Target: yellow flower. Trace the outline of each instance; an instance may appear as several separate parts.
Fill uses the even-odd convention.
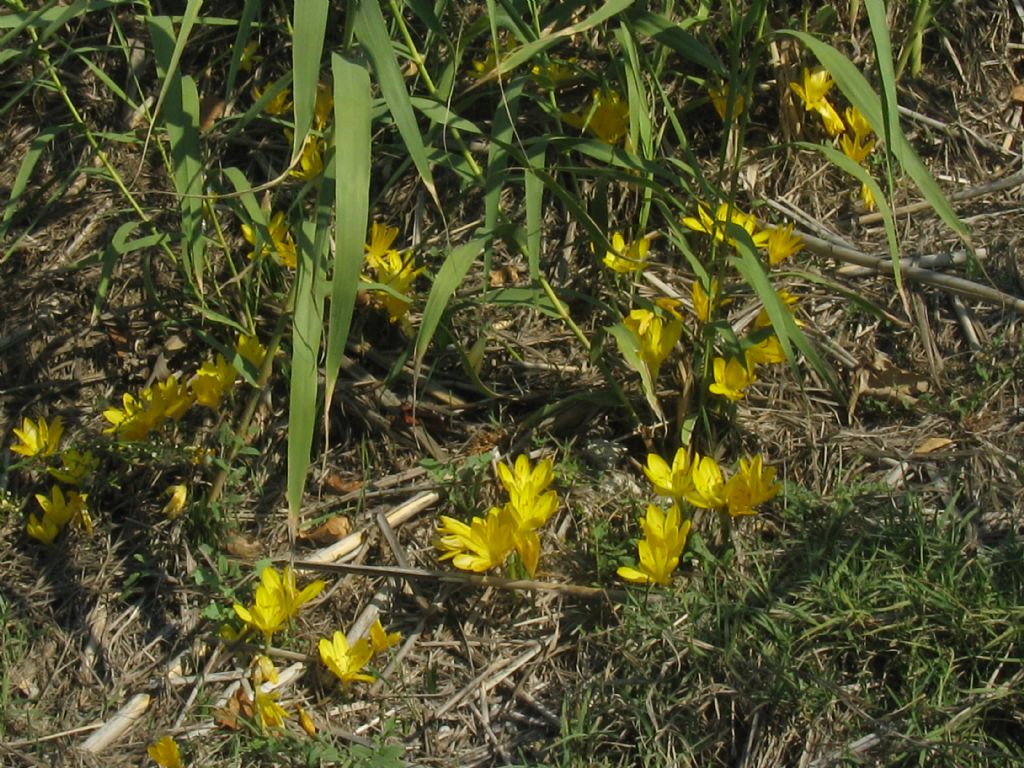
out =
[[[701,323],[707,323],[711,321],[713,312],[720,304],[718,299],[719,287],[719,282],[717,278],[712,278],[710,295],[706,290],[700,279],[694,279],[691,290],[691,297],[695,315]]]
[[[181,515],[187,501],[187,486],[183,484],[174,484],[165,489],[165,493],[169,498],[162,511],[165,516],[170,519],[174,519]]]
[[[253,66],[263,60],[263,56],[257,54],[259,44],[255,41],[250,41],[244,48],[240,57],[238,66],[240,71],[245,72],[250,72],[253,68]]]
[[[87,507],[88,494],[80,494],[74,491],[69,491],[66,497],[60,487],[55,485],[52,489],[49,497],[43,494],[36,494],[35,497],[44,514],[42,521],[36,520],[35,527],[30,517],[30,526],[50,532],[54,526],[58,531],[68,524],[73,522],[88,533],[92,533],[93,527],[92,520]],[[50,540],[43,543],[51,543],[56,534]],[[40,538],[32,534],[31,529],[29,533],[35,538]]]
[[[321,82],[317,86],[314,115],[314,124],[317,130],[323,131],[326,127],[332,114],[334,106],[333,94],[329,85]]]
[[[396,250],[387,251],[376,268],[377,282],[392,289],[394,293],[386,291],[375,291],[393,323],[402,321],[412,304],[411,294],[412,286],[416,278],[425,271],[425,268],[416,269],[414,259],[410,256],[406,258]]]
[[[531,66],[531,72],[538,87],[556,90],[567,84],[575,78],[576,72],[574,65],[577,59],[573,57],[564,61],[552,59],[547,64]]]
[[[763,468],[761,455],[757,455],[750,460],[740,459],[739,471],[725,484],[723,492],[729,516],[756,515],[756,507],[774,497],[782,487],[774,482],[775,468]]]
[[[691,524],[691,520],[681,520],[679,505],[673,504],[666,513],[651,503],[647,508],[646,516],[640,521],[646,538],[638,543],[639,568],[624,566],[617,569],[617,574],[623,579],[632,583],[645,584],[656,583],[663,586],[670,585],[672,575],[678,564],[679,558],[685,547]]]
[[[649,248],[649,240],[646,236],[628,244],[620,232],[613,232],[611,240],[613,250],[605,253],[603,260],[603,264],[610,269],[618,273],[639,272],[647,266],[645,259]]]
[[[398,233],[398,227],[391,227],[374,221],[371,226],[371,237],[370,242],[364,246],[366,253],[366,259],[369,266],[376,270],[380,268],[388,254],[392,249],[391,247]]]
[[[654,486],[655,493],[672,498],[678,502],[692,488],[691,469],[688,455],[686,449],[681,447],[677,451],[670,466],[663,458],[656,454],[649,454],[647,458],[647,466],[643,468],[645,474]]]
[[[843,132],[845,127],[842,119],[828,100],[826,96],[833,83],[829,73],[823,69],[817,69],[813,73],[804,67],[803,74],[803,84],[791,83],[789,87],[801,98],[806,112],[817,111],[829,136],[836,136]]]
[[[369,638],[373,654],[384,653],[387,649],[401,641],[401,636],[399,632],[388,633],[385,631],[378,616],[370,627],[369,632]]]
[[[306,586],[301,592],[297,590],[294,573],[289,565],[285,567],[283,575],[271,566],[267,566],[261,574],[261,583],[256,589],[251,609],[236,603],[233,607],[236,613],[246,624],[262,632],[267,642],[275,632],[279,631],[293,616],[297,614],[302,605],[315,597],[326,586],[323,581],[317,580]]]
[[[374,682],[374,676],[361,672],[374,654],[370,644],[365,637],[350,646],[344,633],[340,631],[335,631],[332,640],[321,638],[319,642],[319,651],[322,662],[342,683],[347,684],[358,681]]]
[[[855,140],[859,143],[864,139],[869,137],[873,132],[871,125],[863,114],[857,108],[850,106],[845,111],[846,125],[854,134]]]
[[[856,137],[851,137],[848,133],[844,133],[840,138],[840,145],[844,154],[855,162],[861,164],[871,152],[876,143],[872,140],[862,142],[860,138]]]
[[[801,250],[803,246],[803,241],[801,237],[792,233],[794,228],[791,224],[768,230],[768,236],[766,246],[770,265],[775,266]]]
[[[785,290],[780,290],[776,293],[783,305],[791,310],[799,302],[799,298],[791,294]],[[772,324],[766,309],[762,308],[754,320],[754,327],[759,329],[770,327]],[[799,320],[795,320],[796,325],[803,326],[803,322]]]
[[[473,517],[469,525],[450,517],[442,516],[435,545],[445,553],[439,559],[451,559],[456,568],[476,572],[484,572],[501,565],[514,547],[514,527],[505,508],[492,507],[485,517]]]
[[[178,745],[170,735],[164,735],[162,738],[147,747],[147,753],[152,760],[161,768],[184,768]]]
[[[288,268],[296,268],[297,263],[296,246],[284,212],[279,211],[272,214],[267,229],[268,242],[264,239],[259,245],[258,252],[256,248],[259,238],[257,232],[250,226],[243,223],[241,229],[243,237],[255,249],[247,256],[250,260],[272,254],[276,262]]]
[[[302,706],[297,706],[297,712],[300,726],[308,736],[313,737],[316,735],[317,731],[316,725],[310,716]]]
[[[709,87],[708,89],[709,97],[716,112],[723,121],[726,119],[726,115],[730,93],[727,84],[721,88]],[[732,119],[736,121],[745,111],[745,96],[741,94],[734,99]]]
[[[701,457],[700,454],[695,454],[692,467],[693,488],[687,493],[686,498],[692,505],[704,509],[717,509],[725,505],[724,486],[724,480],[722,472],[716,461],[710,456]]]
[[[483,60],[473,60],[471,75],[478,79],[483,79],[496,69],[499,59],[516,48],[516,44],[514,40],[509,39],[505,40],[499,40],[497,50],[495,48],[493,39],[487,41],[487,54]],[[502,75],[508,75],[509,71],[505,71]]]
[[[675,316],[667,320],[646,309],[633,309],[623,322],[624,326],[631,330],[640,341],[640,356],[648,369],[652,383],[657,380],[661,365],[675,347],[681,336],[682,330],[682,321]]]
[[[11,451],[27,457],[38,456],[50,456],[56,452],[63,434],[63,426],[61,416],[56,416],[49,423],[41,417],[37,423],[28,418],[24,418],[21,429],[15,427],[12,432],[20,441],[11,446]]]
[[[727,234],[728,224],[733,224],[743,229],[750,235],[755,247],[760,248],[767,246],[768,233],[764,231],[758,231],[756,218],[727,203],[722,203],[717,207],[714,219],[703,204],[698,204],[698,218],[688,217],[682,219],[682,224],[693,231],[702,232],[713,237],[719,242],[724,242],[728,236],[729,245],[736,246],[736,240]]]
[[[61,452],[61,468],[48,467],[46,472],[59,481],[69,485],[78,486],[82,485],[91,474],[95,472],[99,465],[99,459],[90,451],[81,452],[75,449],[69,449]]]
[[[589,109],[580,113],[562,113],[562,120],[572,127],[587,131],[604,143],[614,145],[622,142],[626,136],[629,125],[629,113],[627,104],[618,93],[612,90],[595,90],[592,95],[593,103]]]
[[[264,107],[264,112],[270,115],[277,116],[286,114],[292,109],[292,105],[289,88],[282,88]],[[254,87],[253,92],[255,99],[259,100],[265,91],[258,88]]]
[[[176,375],[171,375],[165,381],[156,383],[155,387],[151,389],[151,396],[157,410],[164,418],[178,421],[192,405],[193,400],[185,384],[178,382]]]
[[[326,148],[325,141],[310,134],[306,139],[299,158],[299,167],[290,171],[289,174],[304,181],[313,181],[323,174],[324,166],[323,156]]]
[[[861,199],[866,210],[872,211],[876,209],[876,204],[873,193],[868,185],[865,182],[861,187]]]
[[[60,533],[60,529],[52,519],[45,515],[40,519],[34,514],[30,514],[26,529],[28,535],[46,545],[52,544],[56,537]]]
[[[274,728],[283,728],[284,720],[289,717],[287,711],[277,703],[281,693],[277,691],[267,692],[260,687],[256,687],[254,691],[254,710],[261,727],[264,732]]]
[[[755,381],[756,377],[752,366],[747,361],[736,358],[730,358],[727,362],[724,358],[716,357],[713,362],[714,381],[709,387],[710,392],[723,396],[732,401],[738,401],[744,397],[743,390]]]
[[[551,459],[540,460],[535,466],[531,466],[529,456],[522,454],[516,458],[513,468],[501,461],[497,466],[498,478],[511,497],[516,497],[525,499],[538,497],[550,486],[554,479],[553,464]]]
[[[266,347],[259,340],[257,336],[239,334],[236,346],[236,351],[240,356],[258,370],[261,366],[266,355]]]
[[[215,360],[204,362],[189,384],[193,396],[197,403],[216,411],[220,407],[223,396],[231,391],[234,385],[236,374],[234,367],[225,359],[223,355],[218,353]]]
[[[786,355],[778,338],[773,334],[747,348],[744,355],[749,365],[785,363],[786,359]]]
[[[141,391],[138,399],[126,392],[122,397],[123,408],[110,408],[103,410],[103,416],[112,425],[103,432],[115,434],[118,439],[132,441],[143,440],[152,432],[162,426],[165,420],[160,402],[155,399],[151,388],[146,388]]]

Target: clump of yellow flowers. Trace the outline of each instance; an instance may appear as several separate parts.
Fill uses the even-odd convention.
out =
[[[558,494],[549,488],[554,479],[553,462],[545,458],[532,467],[528,456],[520,455],[512,467],[500,462],[496,472],[510,499],[503,505],[491,507],[485,515],[473,517],[469,524],[451,517],[442,515],[435,546],[443,552],[441,559],[451,559],[456,568],[476,572],[484,572],[502,565],[513,551],[517,552],[524,567],[532,577],[536,572],[540,554],[540,542],[537,532],[547,521],[558,507]]]
[[[366,264],[375,274],[376,282],[386,288],[373,291],[373,295],[387,313],[391,323],[399,323],[407,333],[412,329],[406,316],[412,304],[412,295],[413,285],[417,277],[423,273],[425,268],[417,268],[411,253],[403,253],[391,247],[398,233],[398,228],[373,222],[371,229],[371,241],[365,246],[366,254]]]
[[[685,448],[679,448],[670,464],[658,454],[649,454],[644,471],[656,494],[670,499],[670,507],[665,511],[655,504],[649,504],[645,515],[640,522],[644,537],[638,544],[638,566],[621,566],[616,573],[630,583],[668,585],[684,550],[692,525],[692,514],[687,511],[691,508],[714,510],[727,518],[757,514],[757,507],[773,498],[780,490],[773,468],[764,468],[761,455],[739,460],[738,470],[727,480],[718,462],[712,457],[695,453],[691,458]]]

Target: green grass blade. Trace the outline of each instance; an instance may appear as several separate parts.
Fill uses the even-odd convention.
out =
[[[332,58],[334,90],[336,151],[336,201],[335,250],[326,355],[325,419],[329,413],[331,400],[350,328],[363,257],[369,213],[369,195],[371,163],[371,87],[369,74],[365,67],[335,54]]]
[[[149,21],[158,70],[164,73],[164,115],[172,163],[172,177],[179,200],[183,241],[182,262],[186,278],[192,282],[197,293],[202,296],[205,242],[202,232],[203,206],[201,196],[203,192],[203,170],[201,161],[199,132],[200,110],[199,98],[195,82],[190,76],[184,76],[173,66],[175,49],[172,21],[167,17],[153,17]]]
[[[840,89],[854,106],[863,113],[878,136],[885,136],[887,119],[883,113],[881,100],[854,64],[835,48],[801,31],[785,29],[784,33],[799,39],[829,72]],[[910,176],[923,196],[944,222],[964,240],[969,242],[969,231],[959,218],[941,189],[909,143],[897,123],[897,129],[891,136],[892,142],[889,149],[905,172]]]
[[[839,402],[844,402],[844,397],[833,372],[821,357],[796,322],[789,308],[780,300],[748,235],[737,226],[730,224],[728,229],[737,242],[738,256],[729,256],[728,260],[737,270],[762,302],[778,338],[797,377],[801,378],[800,370],[797,365],[793,347],[797,348],[827,384]]]
[[[541,279],[540,266],[540,256],[542,248],[543,224],[543,199],[544,185],[537,173],[544,171],[547,141],[541,140],[531,145],[527,152],[529,167],[524,178],[524,191],[526,207],[527,239],[527,254],[530,278],[535,283]]]
[[[317,366],[323,317],[323,299],[316,289],[318,283],[319,259],[315,252],[316,222],[304,220],[297,236],[297,265],[293,322],[288,427],[287,498],[289,510],[289,531],[293,539],[297,529],[307,473],[310,463],[317,406],[318,380]]]
[[[442,265],[435,278],[424,309],[415,345],[417,363],[421,361],[433,337],[450,298],[461,284],[473,262],[490,241],[490,234],[477,238],[453,249]]]
[[[882,87],[882,106],[885,119],[885,132],[879,135],[884,136],[887,147],[893,143],[891,137],[900,131],[896,85],[897,83],[892,54],[892,49],[885,4],[882,0],[865,0],[865,6],[875,46],[876,59]]]
[[[441,210],[441,204],[437,193],[426,150],[405,83],[378,2],[374,0],[362,0],[356,6],[354,27],[356,36],[370,58],[382,94],[412,161],[436,206]]]
[[[314,110],[329,7],[329,0],[296,0],[294,10],[292,55],[293,59],[293,99],[295,122],[293,138],[293,157],[298,157],[313,121]],[[371,4],[362,1],[360,5]]]
[[[12,217],[17,209],[26,190],[33,170],[42,156],[45,149],[54,139],[66,130],[66,126],[53,126],[42,129],[32,140],[19,168],[9,192],[9,201],[5,204],[0,222],[0,240],[6,237]]]
[[[510,145],[514,139],[514,122],[518,114],[526,81],[524,78],[517,78],[504,90],[502,99],[497,105],[492,122],[492,130],[485,175],[484,196],[484,231],[490,233],[494,232],[498,222],[501,196],[503,190],[509,156],[503,145]],[[488,247],[484,262],[485,274],[490,274],[490,247]]]
[[[644,12],[630,13],[631,22],[637,32],[651,37],[664,46],[674,51],[686,59],[708,71],[723,77],[728,76],[728,71],[721,61],[714,55],[712,51],[686,30],[685,23],[681,24],[656,13]]]
[[[177,90],[177,84],[173,81],[171,76],[178,77],[180,60],[189,36],[198,16],[203,0],[188,0],[185,11],[181,19],[181,25],[177,35],[174,34],[173,24],[169,16],[160,17],[160,29],[173,40],[173,47],[168,54],[157,58],[157,66],[158,74],[163,81],[156,104],[153,110],[154,121],[150,127],[150,133],[155,125],[155,118],[160,112],[167,97],[172,89]],[[152,25],[158,17],[150,17],[146,20]],[[147,145],[149,139],[147,134]]]
[[[231,101],[237,76],[240,66],[242,56],[251,36],[253,22],[261,5],[261,0],[245,0],[245,4],[238,22],[238,27],[233,45],[225,87],[224,97],[225,101]]]

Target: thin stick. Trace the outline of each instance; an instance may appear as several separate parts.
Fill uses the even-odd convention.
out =
[[[292,561],[293,568],[320,572],[385,577],[398,577],[408,579],[416,579],[484,588],[492,588],[515,591],[554,592],[585,599],[601,599],[619,603],[626,602],[628,593],[623,590],[607,589],[562,583],[531,580],[521,580],[476,574],[434,571],[425,569],[304,561]],[[281,559],[281,563],[289,562]]]

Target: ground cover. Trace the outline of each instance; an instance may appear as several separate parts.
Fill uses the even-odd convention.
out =
[[[2,155],[0,168],[0,341],[1,761],[4,765],[1006,765],[1021,759],[1022,598],[1021,205],[1021,16],[1000,4],[854,2],[841,8],[747,3],[347,3],[287,3],[7,3],[0,19]]]

